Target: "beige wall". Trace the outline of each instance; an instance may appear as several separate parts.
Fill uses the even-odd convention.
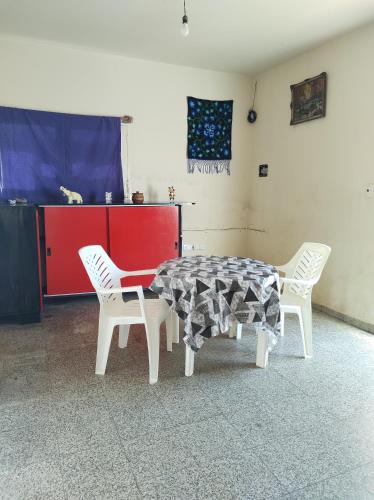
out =
[[[374,198],[368,199],[364,193],[365,184],[374,182],[374,24],[336,40],[258,75],[257,111],[259,121],[252,127],[254,147],[249,186],[250,226],[261,231],[249,231],[249,254],[276,263],[286,262],[303,241],[317,241],[326,243],[332,247],[332,253],[321,282],[315,289],[313,300],[332,309],[369,323],[374,323]],[[296,83],[325,71],[328,75],[327,117],[290,127],[290,84]],[[259,163],[269,163],[270,176],[263,179],[256,177]]]
[[[144,191],[146,198],[155,201],[165,201],[168,197],[167,186],[175,185],[178,200],[197,201],[197,206],[184,209],[185,241],[206,246],[205,250],[196,253],[235,254],[245,254],[247,249],[247,230],[222,230],[223,228],[246,227],[248,219],[248,206],[247,179],[249,167],[251,146],[250,138],[251,132],[246,122],[250,86],[248,77],[232,74],[168,65],[121,57],[64,46],[4,37],[0,39],[0,105],[85,114],[114,115],[131,114],[135,119],[135,123],[129,126],[129,148],[132,186],[133,190]],[[234,99],[232,175],[186,175],[186,99],[187,95],[211,99]]]
[[[64,46],[0,37],[0,105],[78,113],[112,115],[131,114],[136,121],[129,129],[130,157],[132,188],[144,191],[147,198],[161,201],[167,199],[167,185],[174,184],[178,199],[197,201],[197,206],[184,209],[184,241],[207,247],[196,253],[246,254],[275,263],[286,262],[304,240],[321,241],[332,246],[333,252],[322,279],[313,296],[316,302],[369,323],[374,323],[374,308],[372,304],[374,198],[364,197],[364,186],[374,182],[374,95],[373,91],[374,71],[374,26],[370,25],[258,75],[257,110],[259,114],[256,124],[250,126],[246,123],[251,79],[244,76],[142,61]],[[187,175],[185,155],[186,143],[186,95],[216,99],[234,99],[232,176]],[[323,71],[328,73],[327,118],[290,127],[290,85]],[[269,163],[270,175],[265,180],[257,177],[258,163]],[[226,228],[246,228],[248,221],[253,231]]]

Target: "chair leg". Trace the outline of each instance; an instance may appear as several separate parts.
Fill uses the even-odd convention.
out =
[[[99,319],[98,339],[97,348],[96,364],[95,373],[99,375],[103,375],[105,374],[109,351],[113,332],[113,326],[111,322],[108,318],[101,315]]]
[[[148,321],[145,325],[146,334],[147,338],[148,351],[149,365],[149,384],[154,384],[158,381],[159,360],[160,338],[160,323],[153,321]]]
[[[194,351],[187,345],[186,344],[185,359],[185,376],[189,377],[193,375],[194,369]]]
[[[178,333],[178,337],[179,333],[177,329],[179,329],[179,319],[177,315],[176,315],[174,311],[170,311],[168,315],[165,320],[166,329],[167,343],[167,351],[172,352],[172,343],[175,342],[176,334],[176,330]],[[177,317],[178,323],[176,323],[175,319],[175,315]]]
[[[302,321],[303,327],[301,328],[302,332],[303,343],[304,351],[304,358],[310,358],[313,356],[312,333],[312,314],[311,307],[309,304],[301,308],[301,314],[300,314]]]
[[[179,343],[179,317],[177,313],[173,310],[171,312],[171,319],[173,326],[173,343]]]
[[[268,333],[267,331],[263,329],[259,329],[257,333],[257,346],[256,361],[256,365],[261,368],[265,368],[267,367],[268,359]]]
[[[280,336],[283,337],[284,335],[284,327],[285,317],[285,313],[281,311],[280,314]]]
[[[239,340],[242,338],[242,326],[244,326],[240,323],[237,324],[236,339]]]
[[[130,329],[130,325],[120,325],[119,328],[119,348],[123,348],[127,347],[129,333]]]

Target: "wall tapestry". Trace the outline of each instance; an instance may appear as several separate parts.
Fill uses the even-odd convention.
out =
[[[188,127],[187,155],[188,161],[188,173],[195,173],[196,170],[201,173],[205,173],[212,174],[225,172],[230,176],[231,144],[233,101],[213,101],[187,97],[188,109],[187,123]]]
[[[324,72],[319,75],[308,79],[302,82],[290,86],[291,90],[291,119],[290,124],[292,125],[312,120],[326,116],[326,100],[327,78],[327,74]]]
[[[60,189],[60,185],[82,195],[84,203],[105,203],[105,192],[112,192],[113,201],[123,201],[123,186],[121,160],[121,141],[120,118],[66,114],[12,108],[0,107],[0,200],[6,200],[24,196],[30,203],[67,203]]]

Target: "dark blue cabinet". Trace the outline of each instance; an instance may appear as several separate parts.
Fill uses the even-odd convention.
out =
[[[6,321],[31,322],[40,320],[41,298],[40,292],[39,269],[38,236],[38,229],[36,208],[32,206],[5,206],[0,206],[0,321]]]

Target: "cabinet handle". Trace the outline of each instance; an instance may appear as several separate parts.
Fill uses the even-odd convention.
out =
[[[178,248],[178,243],[179,242],[175,241],[174,248],[176,251]]]
[[[47,256],[51,256],[52,254],[50,246],[49,248],[48,246],[47,250],[46,254],[47,252]]]

